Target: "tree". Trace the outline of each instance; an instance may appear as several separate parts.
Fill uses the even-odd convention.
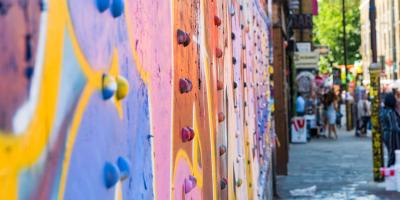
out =
[[[326,45],[329,46],[331,51],[328,60],[334,60],[335,63],[340,65],[344,64],[344,54],[343,35],[342,12],[342,0],[320,0],[319,3],[320,8],[318,17],[317,15],[313,20],[314,24],[313,33],[314,44]],[[361,43],[360,32],[360,12],[359,8],[360,0],[346,0],[346,28],[347,36],[348,64],[352,64],[356,61],[360,59],[359,48]]]

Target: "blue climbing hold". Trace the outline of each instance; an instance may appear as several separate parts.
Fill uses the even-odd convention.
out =
[[[116,184],[119,180],[120,175],[119,172],[118,167],[113,164],[109,162],[106,162],[104,168],[104,176],[105,186],[108,188],[110,188],[116,185]]]
[[[121,181],[125,180],[126,179],[130,176],[130,162],[127,158],[123,157],[119,157],[117,161],[117,163],[120,173],[120,177]]]
[[[114,18],[121,16],[124,11],[124,1],[122,0],[113,0],[113,2],[111,6],[111,13]]]
[[[97,7],[98,9],[101,13],[108,9],[110,5],[110,0],[96,0]]]

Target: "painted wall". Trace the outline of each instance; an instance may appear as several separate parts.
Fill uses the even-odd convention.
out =
[[[267,4],[254,0],[195,0],[191,1],[167,0],[25,0],[17,1],[0,1],[0,26],[4,27],[0,33],[0,138],[0,199],[225,199],[265,199],[271,196],[271,151],[275,139],[271,114],[272,104],[270,76],[271,37],[269,19],[263,9]]]

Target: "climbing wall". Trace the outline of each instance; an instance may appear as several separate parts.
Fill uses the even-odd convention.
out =
[[[80,0],[0,0],[0,26],[4,27],[0,33],[0,149],[0,199],[211,199],[267,199],[271,197],[271,153],[275,140],[271,115],[273,107],[271,92],[271,45],[270,22],[267,13],[269,1],[253,0]]]

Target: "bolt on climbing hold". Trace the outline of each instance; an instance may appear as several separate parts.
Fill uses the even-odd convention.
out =
[[[237,83],[235,81],[233,84],[233,88],[236,89],[237,87]]]
[[[101,13],[108,9],[110,5],[110,0],[96,0],[96,4],[99,11]]]
[[[195,177],[191,175],[190,174],[188,178],[185,178],[184,183],[184,190],[186,194],[190,192],[192,190],[197,186],[197,181]]]
[[[127,80],[125,78],[121,76],[117,76],[116,78],[117,86],[116,96],[117,100],[121,100],[125,98],[128,95],[129,91],[129,84]]]
[[[230,11],[231,16],[234,16],[235,14],[235,9],[233,4],[231,4],[230,7],[229,11]]]
[[[236,182],[236,186],[239,187],[242,185],[242,179],[238,179]]]
[[[177,31],[177,36],[178,44],[183,45],[185,47],[189,45],[190,43],[190,35],[187,33],[179,29]]]
[[[228,183],[226,178],[222,178],[220,182],[221,191],[222,189],[223,191],[226,187]]]
[[[119,172],[117,166],[109,162],[106,162],[104,166],[104,177],[105,185],[108,189],[109,188],[113,187],[117,183],[120,178]]]
[[[221,81],[217,81],[217,90],[223,90],[224,86],[224,83]]]
[[[127,179],[130,175],[130,169],[131,167],[130,162],[127,158],[123,157],[119,157],[117,160],[117,165],[120,172],[120,180],[122,181]]]
[[[193,129],[189,127],[184,127],[183,129],[182,127],[181,133],[181,137],[183,142],[188,142],[193,140],[194,138],[194,134],[195,134]]]
[[[220,26],[222,22],[221,20],[218,16],[214,16],[214,23],[216,26]]]
[[[219,112],[221,113],[218,113],[218,122],[220,123],[224,121],[225,120],[225,116],[223,112]]]
[[[215,52],[216,50],[215,54],[216,52],[216,57],[219,58],[221,58],[223,55],[223,53],[221,49],[220,48],[216,48]]]
[[[114,77],[110,75],[106,74],[103,74],[102,79],[102,91],[103,99],[107,100],[111,98],[115,93],[117,90],[117,83]]]
[[[225,154],[227,150],[226,146],[224,145],[220,145],[219,150],[219,155],[221,156]]]
[[[231,36],[232,40],[236,40],[234,39],[236,38],[234,33],[232,31]]]
[[[179,84],[179,86],[181,94],[185,93],[189,93],[192,89],[192,82],[188,79],[180,79]]]
[[[237,62],[235,57],[232,57],[232,62],[234,66],[236,63]]]
[[[114,18],[116,18],[120,16],[121,16],[124,11],[124,1],[122,0],[113,0],[112,4],[111,5],[111,13]]]

